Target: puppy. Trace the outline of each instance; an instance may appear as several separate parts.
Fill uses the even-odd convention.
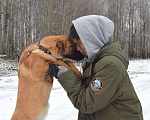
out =
[[[50,77],[48,81],[50,82],[45,82],[45,76],[48,70],[49,66],[49,64],[57,64],[61,66],[65,66],[66,68],[71,69],[77,74],[80,79],[82,76],[78,69],[69,61],[64,62],[61,60],[57,60],[64,58],[72,53],[73,49],[73,46],[69,40],[66,36],[50,36],[42,39],[39,43],[37,42],[25,49],[20,58],[19,63],[19,68],[18,75],[19,79],[18,90],[17,101],[15,110],[11,120],[41,120],[45,119],[42,116],[47,113],[49,96],[52,88],[53,83],[52,82],[53,76]]]

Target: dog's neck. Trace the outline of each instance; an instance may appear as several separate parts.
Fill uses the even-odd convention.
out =
[[[46,53],[52,55],[50,51],[46,48],[44,46],[40,45],[40,41],[38,44],[38,49],[40,49]]]
[[[52,56],[52,53],[49,51],[51,50],[49,50],[43,46],[39,44],[41,43],[39,41],[38,46],[37,50],[38,49],[39,49],[48,54]],[[62,60],[63,62],[63,58],[56,58],[57,60]],[[55,58],[54,56],[53,57]]]

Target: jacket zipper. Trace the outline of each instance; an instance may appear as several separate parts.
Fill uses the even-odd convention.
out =
[[[93,119],[96,120],[95,113],[93,113]]]

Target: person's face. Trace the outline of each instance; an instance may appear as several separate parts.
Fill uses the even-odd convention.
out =
[[[80,39],[79,40],[73,39],[73,41],[76,45],[77,47],[77,51],[79,51],[83,53],[83,54],[87,56],[87,53]]]

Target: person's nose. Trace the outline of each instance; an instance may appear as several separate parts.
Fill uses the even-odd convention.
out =
[[[81,49],[77,44],[77,51],[80,51]]]

